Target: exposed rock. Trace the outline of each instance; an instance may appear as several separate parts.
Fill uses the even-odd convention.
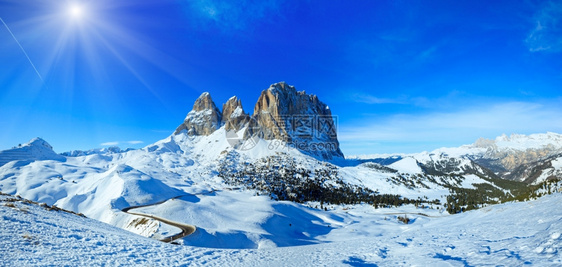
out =
[[[188,113],[184,121],[176,130],[174,134],[178,134],[184,130],[186,130],[189,135],[202,135],[206,136],[211,134],[215,131],[220,128],[221,124],[221,112],[216,106],[211,97],[209,93],[205,92],[196,100],[192,110]]]
[[[317,96],[307,94],[303,91],[297,92],[295,88],[285,83],[281,82],[272,85],[262,92],[254,108],[254,113],[251,117],[243,111],[241,101],[236,97],[232,97],[224,104],[222,113],[217,108],[208,93],[204,93],[198,98],[182,124],[176,129],[175,135],[185,130],[190,135],[209,135],[221,127],[225,127],[227,137],[241,144],[250,139],[261,138],[267,140],[281,140],[286,144],[310,155],[324,159],[330,159],[343,157],[337,138],[335,121],[328,106],[320,101]],[[242,136],[238,136],[238,131],[248,126]]]
[[[481,154],[471,156],[477,163],[493,171],[502,178],[510,180],[523,181],[529,183],[535,183],[537,178],[541,177],[541,171],[548,168],[548,164],[544,164],[552,157],[562,153],[562,135],[550,132],[545,134],[533,134],[528,136],[519,134],[505,135],[500,136],[495,139],[489,139],[479,138],[473,145],[473,147],[485,149]]]
[[[266,140],[281,140],[286,142],[300,150],[308,153],[330,159],[334,157],[343,157],[343,154],[339,148],[339,143],[337,139],[336,128],[330,109],[327,105],[318,100],[317,95],[308,95],[303,91],[297,92],[295,88],[283,82],[271,85],[268,89],[262,92],[254,108],[253,118],[258,125],[260,130],[260,137]]]
[[[547,158],[542,158],[529,161],[516,166],[511,171],[504,174],[502,178],[510,180],[522,181],[531,184],[537,184],[546,180],[554,178],[562,179],[562,170],[557,168],[553,165],[553,161],[562,161],[562,155],[558,154]]]
[[[232,130],[237,131],[247,125],[250,119],[249,115],[244,112],[240,99],[239,100],[236,96],[232,96],[223,106],[222,117],[222,124],[228,132]]]
[[[553,151],[546,148],[542,149],[530,149],[523,151],[513,151],[498,153],[492,155],[500,160],[501,164],[508,170],[512,170],[520,165],[527,164],[534,161],[547,157],[553,154],[558,152],[558,150]]]

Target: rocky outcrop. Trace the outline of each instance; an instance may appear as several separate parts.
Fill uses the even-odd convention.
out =
[[[221,124],[225,126],[225,130],[229,131],[233,130],[238,131],[248,124],[249,120],[250,120],[250,116],[244,112],[240,99],[239,100],[236,96],[232,96],[223,106],[222,113],[222,120]]]
[[[520,164],[515,167],[502,175],[502,178],[510,180],[520,181],[525,182],[531,184],[537,184],[546,180],[555,178],[558,179],[562,179],[562,168],[561,170],[558,162],[562,162],[562,153],[557,155],[551,156],[546,158],[542,158],[539,160],[535,160]],[[557,164],[553,164],[554,161]]]
[[[542,177],[542,171],[549,168],[548,162],[554,157],[558,157],[562,152],[562,135],[550,132],[543,134],[533,134],[528,136],[519,134],[505,135],[500,136],[495,139],[488,139],[480,138],[471,146],[478,149],[482,149],[482,152],[469,156],[477,163],[493,171],[502,178],[510,180],[523,181],[529,183],[535,183],[536,179]]]
[[[175,135],[185,130],[191,136],[209,135],[224,125],[227,135],[247,127],[242,137],[242,141],[257,136],[265,140],[279,140],[284,141],[286,145],[291,146],[308,154],[325,159],[330,159],[343,156],[337,139],[336,126],[334,119],[328,106],[320,101],[316,95],[309,95],[303,91],[299,92],[292,86],[283,82],[272,85],[262,92],[254,108],[254,114],[250,116],[244,112],[240,99],[232,96],[223,106],[222,112],[216,107],[208,93],[204,93],[198,98],[182,124],[176,129]]]
[[[339,148],[339,143],[337,139],[336,127],[334,119],[328,106],[319,100],[317,96],[307,94],[303,91],[298,92],[294,87],[283,82],[272,85],[267,89],[262,92],[254,108],[253,118],[259,127],[260,131],[260,137],[266,140],[281,140],[286,142],[300,150],[310,154],[319,155],[325,158],[343,157],[343,154]]]
[[[187,115],[184,121],[176,130],[174,134],[178,134],[183,131],[187,131],[187,134],[193,136],[198,135],[208,136],[221,127],[221,113],[213,101],[209,93],[205,92],[196,100],[192,110]]]

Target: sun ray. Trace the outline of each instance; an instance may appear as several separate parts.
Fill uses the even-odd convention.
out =
[[[148,89],[151,94],[158,99],[161,103],[165,103],[161,96],[158,94],[156,90],[154,90],[152,86],[151,87],[147,81],[136,71],[132,65],[128,63],[126,59],[125,60],[108,41],[102,36],[98,34],[97,36],[102,42],[109,51],[123,64],[139,82],[144,85],[146,89]]]

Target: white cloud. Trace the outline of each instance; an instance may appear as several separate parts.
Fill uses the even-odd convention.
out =
[[[119,145],[119,142],[117,141],[113,141],[109,142],[105,142],[100,144],[102,146],[115,146]]]
[[[404,151],[404,144],[410,144],[414,150],[422,147],[426,150],[431,150],[443,146],[457,146],[471,143],[480,137],[492,138],[498,135],[516,133],[527,134],[551,131],[556,132],[562,132],[562,101],[558,100],[551,103],[512,102],[473,106],[447,112],[435,112],[423,114],[406,114],[394,115],[379,121],[370,121],[365,117],[365,125],[340,125],[338,136],[342,144],[342,149],[346,154],[345,147],[353,148],[352,154],[362,154],[388,152],[422,152],[416,150]],[[357,146],[357,144],[375,144],[371,146]]]
[[[136,140],[133,140],[129,141],[122,142],[118,141],[114,141],[106,142],[99,144],[102,146],[116,146],[120,144],[120,143],[124,143],[132,145],[135,145],[145,143],[142,141]]]
[[[371,94],[358,91],[354,93],[346,93],[350,89],[341,89],[341,98],[353,102],[371,104],[395,104],[410,105],[418,107],[435,109],[436,108],[456,107],[455,103],[461,99],[469,97],[466,92],[455,90],[453,90],[440,97],[428,98],[424,96],[416,96],[400,95],[390,98],[378,97]]]
[[[562,2],[549,2],[535,15],[534,26],[525,41],[531,52],[537,52],[544,51],[557,52],[562,51]]]
[[[405,102],[401,99],[380,98],[370,94],[362,93],[356,93],[351,95],[350,99],[354,102],[370,104],[402,104]]]

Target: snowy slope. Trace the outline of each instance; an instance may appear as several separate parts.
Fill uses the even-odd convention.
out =
[[[389,165],[389,167],[395,169],[400,172],[406,173],[410,173],[414,174],[418,173],[422,173],[422,169],[419,166],[417,160],[412,157],[407,157]]]
[[[223,152],[232,149],[225,139],[223,129],[205,137],[190,137],[185,134],[175,135],[144,148],[123,153],[97,154],[65,158],[52,153],[52,158],[60,160],[12,161],[0,168],[0,191],[84,214],[88,217],[155,238],[159,238],[174,230],[162,225],[148,231],[136,229],[133,222],[137,217],[121,212],[125,207],[154,203],[180,196],[216,191],[208,202],[199,203],[195,208],[203,214],[214,214],[206,220],[195,221],[206,231],[218,239],[223,235],[236,231],[240,233],[238,237],[248,247],[254,247],[276,236],[263,229],[268,227],[267,220],[275,214],[270,212],[277,203],[264,196],[256,204],[268,213],[249,217],[238,209],[215,209],[223,203],[242,203],[256,192],[240,190],[233,192],[227,191],[228,187],[216,175],[218,160]],[[270,149],[269,142],[261,140],[253,150],[239,152],[242,160],[262,157],[282,151],[317,162],[311,158],[303,155],[294,149],[281,147]],[[166,218],[171,217],[166,209],[158,208],[154,215]],[[190,210],[183,210],[179,213],[179,217],[189,216]],[[224,223],[216,223],[216,221],[230,221],[239,220],[240,224]],[[251,232],[246,225],[256,225]],[[250,237],[254,240],[246,242]]]
[[[208,240],[204,243],[190,242],[195,245],[211,245],[217,247],[244,247],[249,248],[281,246],[289,246],[306,243],[316,243],[320,234],[303,229],[314,228],[313,224],[308,223],[301,228],[310,236],[281,240],[272,231],[272,223],[281,218],[290,217],[284,211],[305,207],[285,207],[265,196],[257,197],[258,191],[247,190],[243,187],[227,185],[217,174],[227,156],[236,155],[228,169],[235,169],[268,157],[282,155],[306,170],[322,169],[329,165],[275,140],[267,141],[260,139],[253,149],[234,151],[227,139],[223,127],[208,136],[190,136],[184,133],[174,135],[141,149],[120,153],[95,154],[73,157],[62,157],[51,152],[43,160],[29,161],[12,161],[0,167],[0,191],[84,214],[88,217],[155,238],[162,238],[178,230],[152,220],[148,222],[151,227],[137,226],[138,216],[122,213],[122,209],[132,206],[151,204],[171,200],[157,206],[144,208],[151,214],[183,223],[196,225]],[[425,162],[441,160],[445,157],[423,154],[412,157],[404,157],[389,165],[387,169],[374,168],[367,164],[343,167],[334,166],[339,178],[347,184],[361,186],[380,193],[398,195],[412,199],[423,198],[431,200],[437,199],[443,204],[450,191],[446,186],[451,185],[473,189],[472,183],[490,183],[475,176],[459,176],[454,180],[436,183],[424,176],[420,164]],[[322,221],[308,215],[309,211],[303,211],[303,216],[314,221]],[[461,167],[467,165],[468,160],[456,162]],[[220,243],[229,236],[230,244]],[[315,207],[320,203],[309,203],[305,206]],[[237,207],[248,208],[250,212],[244,212]],[[186,195],[187,198],[169,199]],[[200,194],[214,192],[209,196]],[[196,217],[192,214],[202,214]]]
[[[346,184],[363,187],[382,194],[398,195],[411,199],[439,200],[441,204],[424,204],[432,208],[421,211],[434,216],[445,216],[443,205],[451,187],[474,189],[476,184],[491,184],[476,175],[483,172],[468,159],[427,152],[394,158],[388,167],[372,162],[335,165],[320,161],[276,140],[259,140],[252,150],[235,150],[228,141],[223,127],[208,136],[190,136],[184,133],[174,135],[141,149],[118,153],[96,153],[83,156],[63,157],[54,153],[48,144],[34,141],[24,147],[31,151],[42,148],[45,156],[22,160],[11,161],[0,167],[0,191],[84,214],[89,217],[155,239],[161,239],[179,232],[177,228],[157,221],[122,212],[124,208],[141,205],[158,204],[137,209],[134,211],[168,219],[179,223],[195,225],[198,231],[190,237],[182,239],[178,242],[188,245],[213,248],[267,248],[284,247],[331,242],[349,234],[343,230],[347,224],[368,224],[373,219],[368,216],[382,212],[368,205],[333,205],[311,201],[300,204],[275,201],[261,191],[227,183],[218,175],[225,162],[228,169],[235,170],[249,166],[259,167],[266,170],[283,168],[282,164],[296,164],[296,168],[311,170],[312,180],[317,170],[329,169],[337,173],[337,178]],[[412,204],[404,207],[382,209],[385,213],[407,212],[420,213]],[[429,167],[452,176],[426,174]],[[336,180],[329,180],[324,183],[340,188]],[[367,225],[360,232],[373,231]],[[322,207],[332,211],[323,212]]]
[[[553,177],[562,177],[562,155],[561,157],[557,157],[554,159],[550,161],[550,165],[546,168],[542,170],[541,169],[540,177],[539,175],[533,183],[535,185],[539,184]]]
[[[45,160],[47,159],[52,160],[64,160],[64,157],[60,156],[55,153],[50,145],[44,140],[40,138],[35,138],[26,144],[8,150],[0,151],[0,166],[4,165],[9,162],[14,161],[22,161]]]
[[[559,208],[562,194],[558,193],[534,201],[497,205],[453,216],[429,217],[409,213],[411,224],[405,225],[396,220],[396,215],[386,214],[381,210],[366,209],[359,207],[349,210],[317,211],[315,218],[329,225],[329,231],[319,244],[275,248],[251,249],[225,249],[176,246],[144,238],[100,222],[57,211],[48,211],[36,205],[5,201],[12,197],[0,196],[1,225],[0,246],[4,252],[0,254],[0,263],[13,266],[36,265],[141,265],[145,266],[170,265],[259,266],[309,266],[316,265],[343,266],[394,266],[398,265],[453,266],[498,265],[517,266],[530,264],[538,266],[558,266],[562,264],[562,212]],[[203,233],[198,236],[186,237],[186,242],[198,237],[202,243],[206,238]],[[291,218],[297,218],[299,213],[290,213]],[[230,237],[225,236],[224,242],[228,242]]]
[[[93,149],[84,151],[82,150],[74,150],[66,152],[61,153],[62,156],[71,157],[85,156],[89,155],[98,154],[102,155],[118,153],[124,153],[135,149],[130,148],[123,150],[116,146],[110,146],[112,147]]]

